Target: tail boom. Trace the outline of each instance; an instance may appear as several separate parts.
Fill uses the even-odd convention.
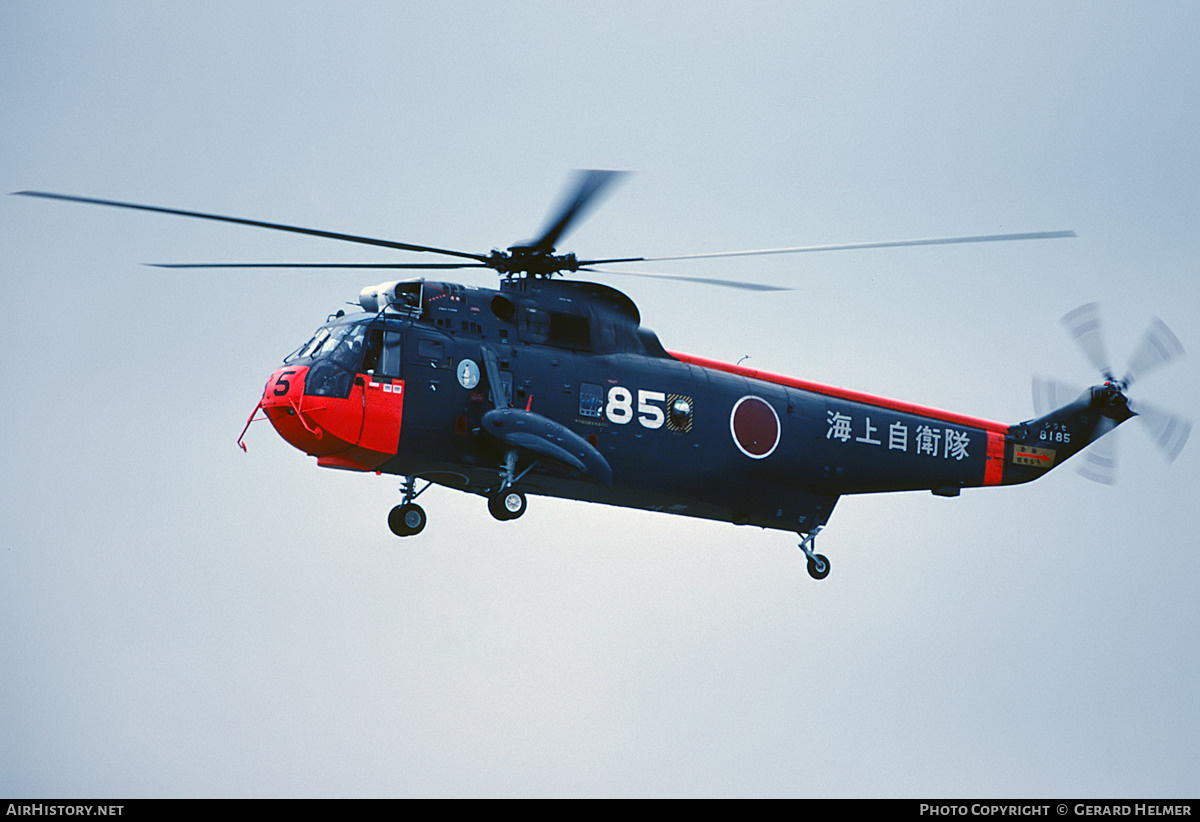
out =
[[[1085,390],[1076,400],[1043,416],[1011,426],[1006,437],[1006,459],[1003,464],[1001,484],[1019,484],[1036,479],[1082,450],[1091,443],[1134,416],[1127,398],[1118,384],[1110,381]]]

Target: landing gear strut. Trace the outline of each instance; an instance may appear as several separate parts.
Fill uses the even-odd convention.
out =
[[[403,502],[389,511],[388,520],[389,527],[395,535],[402,537],[415,535],[423,530],[427,522],[427,517],[423,508],[412,501],[433,484],[429,482],[419,491],[415,491],[415,478],[406,478],[404,484],[401,489],[403,493]]]
[[[815,538],[823,526],[815,526],[811,532],[800,534],[801,538],[799,546],[807,558],[807,571],[814,580],[821,580],[828,576],[831,568],[828,558],[823,555],[814,552]]]

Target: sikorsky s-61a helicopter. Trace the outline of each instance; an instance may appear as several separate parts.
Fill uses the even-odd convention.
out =
[[[318,466],[401,475],[403,500],[389,512],[388,525],[397,536],[414,536],[426,526],[426,513],[414,500],[433,484],[482,495],[496,520],[513,520],[526,512],[526,495],[546,495],[797,532],[812,578],[827,577],[831,563],[813,547],[841,495],[917,489],[954,497],[964,488],[1016,484],[1039,478],[1135,414],[1149,420],[1158,445],[1172,459],[1185,444],[1191,424],[1176,416],[1132,405],[1126,392],[1137,377],[1183,353],[1177,338],[1160,321],[1152,325],[1126,376],[1117,378],[1105,358],[1094,305],[1067,316],[1069,328],[1105,379],[1077,396],[1045,382],[1038,395],[1053,402],[1035,419],[1010,425],[667,350],[645,326],[631,298],[609,286],[555,277],[580,271],[667,277],[741,288],[787,290],[736,281],[615,270],[600,267],[635,262],[906,246],[1043,239],[1074,236],[1068,231],[908,240],[655,257],[580,258],[555,252],[557,243],[621,172],[583,171],[538,238],[488,253],[474,253],[213,214],[33,191],[18,194],[207,219],[451,258],[450,262],[340,263],[183,263],[170,268],[492,269],[502,275],[498,290],[415,278],[387,282],[361,289],[358,312],[337,311],[272,373],[246,427],[262,412],[286,441],[317,459]],[[1096,454],[1088,469],[1105,477],[1107,457]]]

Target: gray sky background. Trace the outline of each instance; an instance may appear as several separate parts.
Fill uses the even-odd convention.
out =
[[[0,420],[8,439],[0,492],[0,796],[528,795],[1193,796],[1199,793],[1197,443],[1168,467],[1135,422],[1120,431],[1121,483],[1106,488],[1065,469],[1029,486],[968,492],[953,501],[922,494],[844,498],[819,542],[835,570],[815,584],[790,535],[534,497],[521,521],[493,522],[481,499],[434,488],[422,498],[431,522],[420,538],[399,542],[384,525],[396,481],[323,470],[257,423],[244,455],[233,443],[273,367],[370,278],[350,272],[170,272],[140,266],[153,261],[403,259],[332,242],[155,215],[0,197],[0,272],[8,329]],[[1038,371],[1084,386],[1094,376],[1057,321],[1079,303],[1101,300],[1118,365],[1156,314],[1193,350],[1200,346],[1199,6],[1194,3],[291,3],[0,3],[0,179],[5,191],[34,188],[226,213],[475,251],[505,246],[536,233],[575,167],[635,170],[561,246],[588,256],[651,255],[963,234],[1076,229],[1073,240],[677,263],[656,269],[794,285],[781,296],[613,277],[668,347],[1013,423],[1032,416],[1028,377]],[[1134,395],[1191,415],[1200,400],[1195,358],[1137,384]]]

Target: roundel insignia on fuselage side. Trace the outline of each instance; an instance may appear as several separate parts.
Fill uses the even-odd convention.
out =
[[[730,427],[734,443],[743,454],[754,459],[762,459],[773,453],[779,443],[781,430],[778,416],[769,403],[757,396],[745,396],[736,402],[731,412]]]

